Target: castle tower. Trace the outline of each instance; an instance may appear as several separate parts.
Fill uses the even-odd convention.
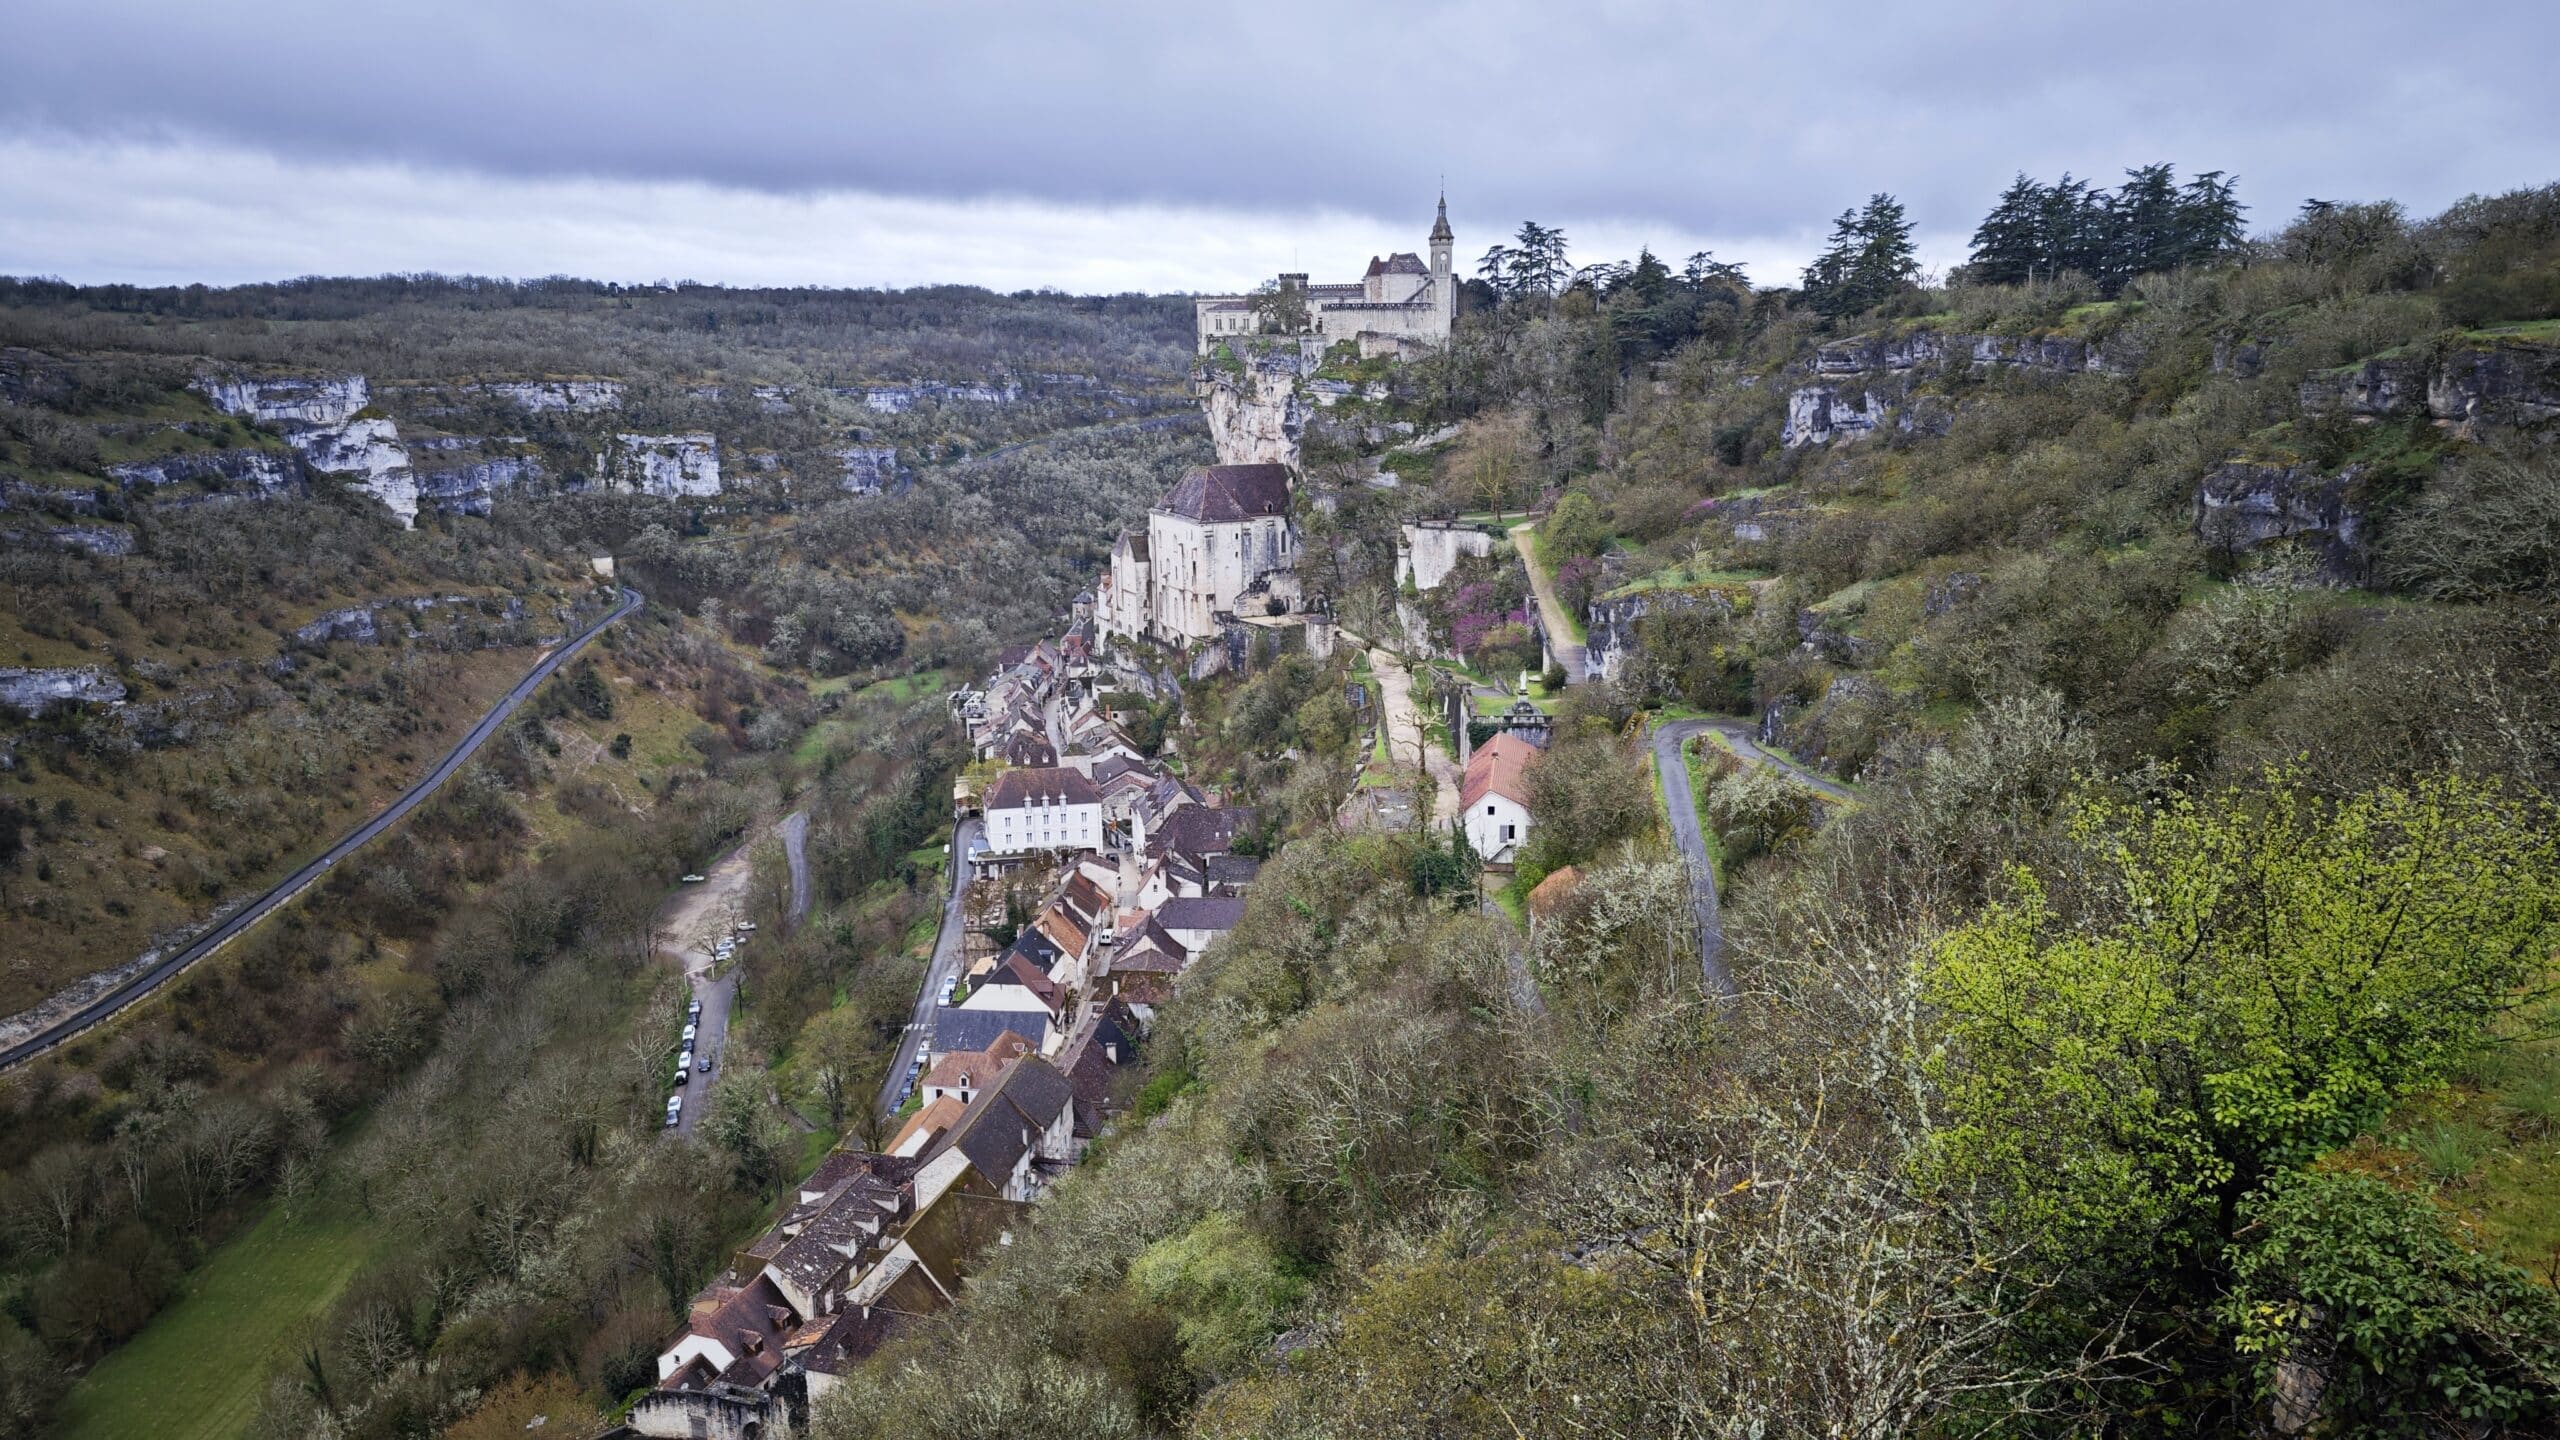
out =
[[[1441,334],[1445,339],[1453,330],[1456,285],[1452,261],[1454,237],[1446,212],[1445,191],[1440,196],[1435,222],[1429,236],[1430,269],[1433,277],[1434,297],[1440,313]]]

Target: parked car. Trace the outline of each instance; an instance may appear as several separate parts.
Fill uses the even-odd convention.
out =
[[[698,1020],[702,1010],[702,1003],[697,997],[689,1001],[687,1013],[688,1022]]]
[[[687,1023],[683,1028],[681,1039],[684,1045],[689,1049],[697,1037],[697,1025],[693,1023]]]
[[[703,883],[706,878],[703,874],[695,873],[683,875],[681,883],[690,884]]]
[[[680,1054],[678,1062],[679,1072],[690,1073],[695,1056],[694,1048],[688,1046]]]
[[[672,1128],[679,1124],[683,1105],[683,1098],[681,1094],[670,1095],[665,1110],[665,1127]]]
[[[754,932],[758,928],[756,923],[752,921],[740,921],[737,927],[738,931],[742,933]]]
[[[698,1071],[703,1074],[709,1074],[713,1071],[715,1063],[713,1055],[706,1051],[701,1056],[698,1062]]]

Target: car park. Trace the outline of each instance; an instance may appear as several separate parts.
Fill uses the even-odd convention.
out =
[[[665,1125],[671,1129],[680,1123],[683,1101],[681,1093],[669,1097],[665,1111]]]

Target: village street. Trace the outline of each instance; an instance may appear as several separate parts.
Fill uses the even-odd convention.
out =
[[[950,885],[934,948],[905,1033],[892,1060],[877,1101],[878,1113],[885,1117],[894,1113],[904,1099],[908,1069],[929,1041],[932,1018],[945,982],[958,975],[967,923],[965,911],[969,853],[981,842],[983,822],[973,815],[962,819],[955,828],[948,867]]]

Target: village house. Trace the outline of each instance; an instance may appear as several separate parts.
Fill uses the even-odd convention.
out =
[[[1513,864],[1530,830],[1529,795],[1525,772],[1540,752],[1537,747],[1513,733],[1499,733],[1475,749],[1465,769],[1459,792],[1466,839],[1486,864],[1506,866]]]
[[[1071,769],[1053,766],[1010,770],[1001,775],[988,788],[983,801],[989,857],[993,860],[1017,859],[1033,851],[1096,849],[1103,843],[1102,796],[1090,780]]]

